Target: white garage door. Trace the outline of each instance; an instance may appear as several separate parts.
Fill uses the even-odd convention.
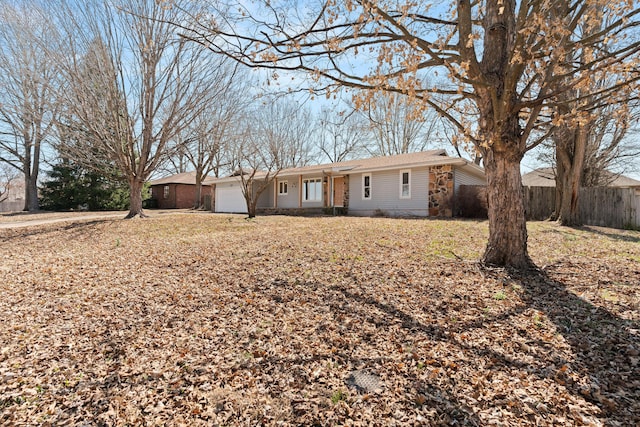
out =
[[[216,185],[215,206],[215,212],[240,213],[247,213],[247,206],[241,190],[240,184],[236,184],[230,185]]]

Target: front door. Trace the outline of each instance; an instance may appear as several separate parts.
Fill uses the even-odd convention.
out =
[[[344,177],[333,177],[333,207],[344,207]]]

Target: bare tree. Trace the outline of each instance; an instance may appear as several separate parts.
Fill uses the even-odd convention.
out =
[[[357,156],[365,151],[365,143],[368,130],[366,122],[357,114],[352,110],[348,112],[342,111],[336,112],[329,109],[323,109],[320,114],[320,118],[318,123],[317,142],[317,148],[328,161],[332,163],[344,161]]]
[[[554,125],[552,137],[555,143],[556,163],[556,212],[559,222],[564,225],[579,225],[579,213],[578,206],[579,190],[582,178],[587,142],[593,121],[587,109],[591,103],[589,93],[597,91],[597,82],[590,83],[587,79],[583,85],[573,87],[559,94],[556,110],[559,116],[566,116],[570,110],[579,110],[583,113],[573,120],[561,121]],[[589,34],[598,30],[601,25],[602,5],[595,4],[587,7],[592,7],[591,19],[579,24],[577,30]],[[567,63],[575,62],[583,65],[593,57],[596,46],[590,45],[583,48],[565,52],[565,59]],[[562,16],[567,15],[567,9],[571,6],[566,2],[560,2],[552,8],[552,12]],[[560,86],[567,84],[562,77],[556,83]]]
[[[556,178],[556,211],[551,218],[557,221],[561,218],[563,185],[568,170],[576,167],[574,154],[577,147],[576,141],[580,143],[579,151],[582,155],[582,169],[580,173],[579,187],[585,187],[608,186],[619,174],[627,170],[633,170],[640,152],[640,144],[635,136],[637,130],[634,126],[640,116],[640,111],[636,102],[623,102],[625,103],[597,106],[591,111],[588,126],[588,132],[582,134],[583,140],[577,140],[574,133],[569,129],[565,139],[562,132],[557,132],[552,140],[545,143],[537,157],[543,164],[553,165]],[[573,218],[570,203],[567,207],[565,198],[565,211],[563,224],[571,225],[568,219]],[[569,195],[572,189],[568,187]]]
[[[6,163],[0,163],[0,203],[8,199],[10,190],[14,181],[16,180],[17,176],[17,171]]]
[[[637,165],[637,160],[640,155],[640,142],[637,138],[637,130],[636,125],[640,118],[640,110],[637,105],[622,104],[608,106],[598,111],[598,115],[592,125],[587,143],[582,180],[583,187],[607,186],[616,176],[615,170],[623,173]]]
[[[59,82],[57,67],[46,54],[45,44],[50,42],[56,38],[57,30],[36,2],[28,1],[18,3],[2,1],[0,7],[0,161],[13,167],[25,177],[25,203],[24,210],[37,211],[39,207],[37,185],[43,148],[51,134],[57,108],[55,96]]]
[[[637,55],[640,48],[635,29],[640,11],[627,1],[571,0],[569,8],[555,8],[555,2],[547,0],[485,0],[481,1],[461,0],[448,3],[360,1],[304,3],[304,11],[293,13],[290,2],[271,1],[246,9],[241,6],[217,11],[215,2],[208,2],[207,20],[194,19],[184,31],[186,36],[220,54],[227,55],[248,66],[270,69],[278,75],[292,70],[308,73],[316,82],[315,90],[329,92],[345,87],[370,90],[361,101],[382,91],[405,94],[420,109],[432,108],[456,126],[459,132],[474,144],[482,156],[488,183],[489,240],[483,258],[484,263],[523,268],[532,266],[527,249],[527,236],[520,168],[522,156],[546,138],[550,122],[577,119],[580,115],[576,110],[558,111],[557,102],[567,103],[577,94],[573,91],[602,72],[615,72],[620,78],[616,83],[590,95],[604,101],[638,80]],[[588,33],[578,31],[580,24],[594,19],[594,3],[605,4],[604,28]],[[566,61],[567,53],[596,45],[607,45],[607,50],[594,50],[594,56],[586,63]],[[426,84],[437,74],[447,80],[447,84]],[[209,19],[213,14],[221,19]]]
[[[184,17],[184,9],[179,9],[180,1],[167,3],[150,0],[98,0],[67,8],[61,24],[68,32],[66,56],[59,59],[68,81],[66,111],[68,120],[63,124],[67,130],[78,134],[77,142],[86,142],[65,153],[77,160],[84,158],[86,165],[95,164],[95,156],[103,156],[111,160],[127,179],[130,190],[130,208],[127,218],[145,216],[142,207],[142,188],[149,176],[166,158],[168,144],[199,115],[208,101],[209,88],[214,82],[211,76],[216,67],[202,55],[203,49],[176,36],[175,28],[166,21],[181,21]]]
[[[248,94],[250,81],[247,79],[241,80],[236,73],[238,65],[226,63],[224,57],[218,57],[214,66],[215,72],[211,77],[214,84],[208,89],[212,92],[207,96],[208,100],[194,120],[177,135],[177,139],[171,144],[176,155],[170,155],[169,161],[180,165],[186,169],[178,171],[183,173],[187,168],[195,170],[196,195],[194,209],[201,208],[202,181],[210,174],[219,178],[221,170],[231,168],[231,147],[238,133],[238,126],[244,112],[248,107],[252,99]]]
[[[249,218],[255,217],[259,198],[284,168],[302,166],[308,163],[310,156],[310,143],[313,127],[309,124],[310,114],[308,110],[293,102],[288,103],[284,98],[270,102],[265,102],[247,117],[247,125],[244,132],[239,136],[235,150],[234,163],[235,169],[241,181],[242,192],[247,204]]]
[[[424,151],[428,146],[434,134],[439,121],[437,115],[433,109],[419,112],[415,108],[410,99],[400,94],[392,93],[384,93],[374,98],[366,98],[366,104],[361,110],[369,122],[369,130],[375,145],[366,147],[371,154],[383,156],[401,154],[412,152]]]

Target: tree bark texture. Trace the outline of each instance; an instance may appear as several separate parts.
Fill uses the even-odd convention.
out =
[[[135,177],[129,179],[130,197],[130,210],[125,219],[130,219],[138,216],[142,218],[147,217],[143,210],[142,192],[144,185],[144,181],[139,180]]]
[[[24,211],[33,212],[39,211],[40,208],[39,203],[37,188],[37,177],[35,178],[30,174],[25,174],[25,200]]]
[[[477,71],[471,70],[475,79],[486,83],[475,88],[479,96],[477,103],[479,110],[479,126],[485,141],[481,141],[476,145],[482,154],[487,180],[487,194],[489,225],[489,239],[482,261],[487,264],[522,269],[529,269],[533,264],[528,255],[527,248],[527,236],[523,189],[520,172],[520,163],[525,151],[518,115],[512,113],[517,102],[514,78],[510,78],[509,54],[512,50],[515,37],[515,0],[488,2],[483,23],[486,33],[484,37],[484,55]],[[461,47],[461,52],[469,51],[469,46]],[[466,8],[470,7],[467,1]],[[459,13],[465,12],[462,8]]]
[[[520,170],[520,159],[511,155],[508,152],[489,150],[484,158],[487,181],[488,215],[489,219],[489,240],[482,261],[487,264],[526,269],[530,268],[533,264],[527,253],[527,235],[523,191]]]
[[[582,225],[579,208],[579,192],[581,187],[588,132],[587,128],[582,125],[577,128],[563,133],[565,140],[560,141],[556,141],[556,158],[558,165],[558,169],[562,172],[557,174],[556,185],[556,204],[556,211],[558,215],[557,220],[562,226],[577,226]]]
[[[202,191],[202,182],[203,174],[202,170],[200,170],[196,169],[195,174],[195,197],[193,209],[199,209],[203,206],[201,206]]]

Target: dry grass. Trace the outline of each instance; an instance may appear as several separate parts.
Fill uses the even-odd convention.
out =
[[[546,223],[530,223],[530,254],[542,271],[524,275],[479,266],[475,261],[481,254],[487,233],[485,222],[359,218],[312,218],[262,217],[250,222],[237,215],[161,215],[146,220],[108,220],[1,230],[0,271],[0,425],[417,425],[484,425],[495,421],[504,425],[637,425],[640,421],[640,232],[593,228],[569,229]],[[370,394],[352,387],[348,379],[355,370],[363,370],[379,379],[381,388]]]
[[[65,219],[73,220],[85,217],[92,217],[98,214],[110,215],[111,214],[122,214],[122,216],[126,215],[126,212],[112,211],[108,211],[98,213],[85,211],[69,212],[54,212],[40,211],[35,213],[27,212],[18,212],[0,213],[0,223],[11,223],[33,221],[43,221]]]

